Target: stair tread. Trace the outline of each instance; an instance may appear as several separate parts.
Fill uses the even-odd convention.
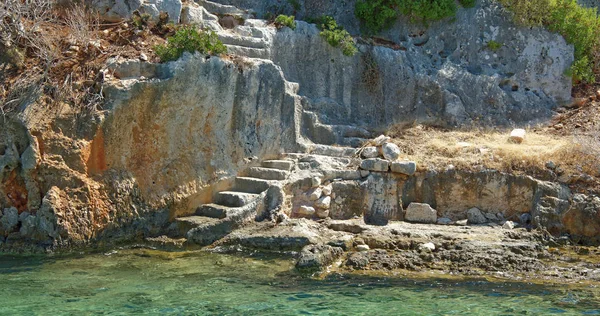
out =
[[[205,204],[199,206],[196,211],[196,216],[204,216],[208,217],[221,219],[225,218],[229,215],[229,211],[237,208],[213,203],[209,203]]]
[[[236,195],[241,196],[248,196],[255,197],[259,195],[259,194],[245,192],[235,191],[222,191],[217,193],[218,194]]]
[[[263,168],[276,169],[284,171],[290,171],[293,167],[294,163],[292,161],[288,160],[266,160],[261,163]]]
[[[215,198],[215,203],[218,204],[231,207],[240,207],[244,206],[259,196],[259,194],[243,192],[233,191],[222,191],[218,192]]]
[[[266,180],[282,180],[286,179],[289,175],[289,171],[286,171],[277,169],[261,167],[251,167],[248,171],[250,177],[258,178]]]
[[[185,222],[185,223],[197,226],[219,222],[220,222],[220,219],[210,217],[194,215],[192,216],[181,217],[174,219],[178,222]]]

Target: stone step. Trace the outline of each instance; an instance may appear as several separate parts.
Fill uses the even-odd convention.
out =
[[[258,167],[253,167],[248,170],[248,175],[251,177],[267,180],[284,180],[289,176],[289,172],[281,170],[268,168]]]
[[[216,204],[232,207],[241,207],[247,204],[256,198],[258,194],[230,191],[223,191],[216,194],[215,200]]]
[[[356,137],[345,137],[340,145],[347,146],[354,148],[359,148],[368,141],[370,140],[368,139]]]
[[[285,171],[292,171],[290,170],[294,167],[293,161],[287,160],[266,160],[261,163],[262,166],[266,168],[277,169]]]
[[[246,177],[236,177],[234,185],[234,191],[242,192],[253,193],[257,194],[266,191],[269,187],[269,182],[266,180],[256,178]]]
[[[240,46],[236,45],[226,44],[227,50],[228,48],[228,53],[249,58],[269,59],[270,55],[269,49],[261,48],[255,48]]]
[[[189,216],[187,217],[182,217],[175,219],[174,226],[175,231],[177,236],[185,236],[189,230],[206,225],[213,225],[220,222],[220,219],[202,216]]]
[[[323,145],[314,145],[310,150],[310,154],[318,155],[336,157],[351,157],[356,155],[357,149],[349,147],[338,147]]]
[[[222,33],[218,34],[220,40],[225,44],[258,49],[263,49],[268,47],[266,40],[259,38],[250,37],[246,37],[240,36],[236,34]]]
[[[198,207],[195,214],[198,216],[201,216],[214,218],[221,219],[226,217],[230,208],[230,207],[225,206],[216,204],[205,204]]]

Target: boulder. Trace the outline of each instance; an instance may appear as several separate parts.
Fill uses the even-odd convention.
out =
[[[432,224],[437,222],[437,211],[428,204],[422,203],[416,203],[412,202],[408,207],[405,214],[405,220],[410,222],[421,223],[425,223]]]
[[[435,250],[436,248],[434,244],[430,242],[428,243],[422,244],[419,246],[419,250],[428,251],[426,252],[431,252]]]
[[[378,158],[369,158],[371,159],[366,159],[361,162],[361,164],[360,168],[364,170],[375,171],[383,172],[387,172],[389,169],[390,162],[387,160],[382,159]]]
[[[399,173],[407,175],[413,175],[416,171],[416,162],[412,161],[401,161],[399,162],[392,162],[391,165],[391,170],[392,172]]]
[[[392,143],[386,143],[382,146],[382,150],[383,156],[384,158],[390,161],[394,161],[398,159],[401,153],[401,152],[400,148],[396,145]]]
[[[334,262],[343,252],[342,248],[338,247],[333,247],[329,245],[307,245],[301,250],[299,258],[296,263],[296,268],[303,272],[311,272],[320,270]]]
[[[516,143],[522,143],[525,138],[526,132],[524,129],[513,129],[510,135],[510,141]]]
[[[361,156],[366,159],[371,158],[377,158],[379,155],[379,153],[376,147],[372,146],[364,147],[361,153]]]
[[[483,224],[488,222],[488,221],[484,214],[477,208],[472,208],[467,211],[467,214],[468,224]]]
[[[19,221],[19,216],[18,211],[16,208],[12,207],[10,208],[4,209],[2,218],[0,218],[0,226],[5,233],[9,233],[13,231],[16,227]]]
[[[316,209],[315,215],[319,218],[323,219],[329,217],[330,212],[329,209],[317,208],[319,209]]]

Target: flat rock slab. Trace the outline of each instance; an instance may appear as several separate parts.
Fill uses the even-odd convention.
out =
[[[361,162],[360,168],[364,170],[374,171],[381,172],[386,172],[389,170],[390,162],[387,160],[382,159],[378,158],[369,158],[371,159],[366,159]]]

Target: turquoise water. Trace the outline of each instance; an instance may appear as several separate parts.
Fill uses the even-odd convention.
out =
[[[123,315],[127,314],[220,315],[551,315],[600,315],[600,294],[596,288],[571,289],[564,287],[535,286],[519,283],[492,283],[484,281],[411,280],[400,278],[333,274],[321,280],[302,276],[294,273],[292,260],[285,259],[254,258],[250,256],[235,256],[203,252],[171,253],[137,249],[133,250],[120,250],[102,254],[62,257],[26,257],[0,256],[0,315]]]

